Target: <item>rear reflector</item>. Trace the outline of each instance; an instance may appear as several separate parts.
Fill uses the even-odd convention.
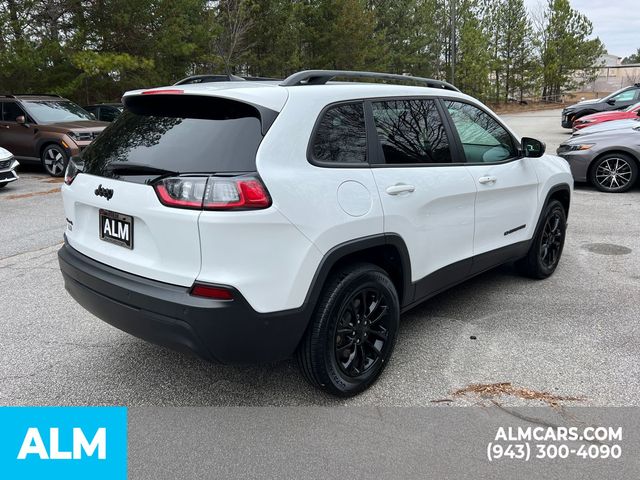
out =
[[[233,295],[231,291],[227,289],[221,287],[217,287],[199,284],[194,284],[191,291],[191,295],[201,297],[214,299],[221,300],[233,300]]]

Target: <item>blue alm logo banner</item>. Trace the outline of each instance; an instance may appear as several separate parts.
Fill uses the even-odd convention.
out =
[[[125,480],[127,475],[127,409],[123,407],[0,407],[0,478],[8,480],[21,480],[60,479]]]

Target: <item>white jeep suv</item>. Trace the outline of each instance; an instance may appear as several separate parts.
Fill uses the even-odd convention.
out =
[[[59,260],[67,291],[85,308],[108,323],[141,338],[222,363],[270,362],[296,355],[304,375],[314,386],[343,397],[363,391],[378,378],[391,356],[397,334],[400,314],[461,281],[512,260],[531,278],[546,278],[555,271],[563,248],[573,181],[566,161],[545,154],[542,142],[526,138],[520,141],[488,108],[450,85],[436,80],[362,72],[304,71],[279,82],[235,81],[167,87],[125,93],[125,112],[68,167],[63,192],[67,229]],[[331,81],[338,77],[363,79],[369,77],[423,84],[419,86]]]

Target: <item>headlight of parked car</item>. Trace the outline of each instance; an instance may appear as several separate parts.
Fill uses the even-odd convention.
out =
[[[558,153],[578,151],[588,150],[592,148],[595,144],[570,144],[572,145],[565,144],[561,144],[558,149]]]
[[[91,141],[95,138],[95,134],[92,132],[68,132],[68,135],[75,141]]]

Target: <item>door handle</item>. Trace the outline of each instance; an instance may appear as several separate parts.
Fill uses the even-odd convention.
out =
[[[398,195],[404,193],[411,193],[415,191],[415,186],[406,184],[395,184],[397,185],[393,185],[386,188],[386,193],[390,195]]]
[[[478,179],[478,182],[481,184],[492,184],[496,182],[497,180],[498,179],[494,176],[483,176]]]

